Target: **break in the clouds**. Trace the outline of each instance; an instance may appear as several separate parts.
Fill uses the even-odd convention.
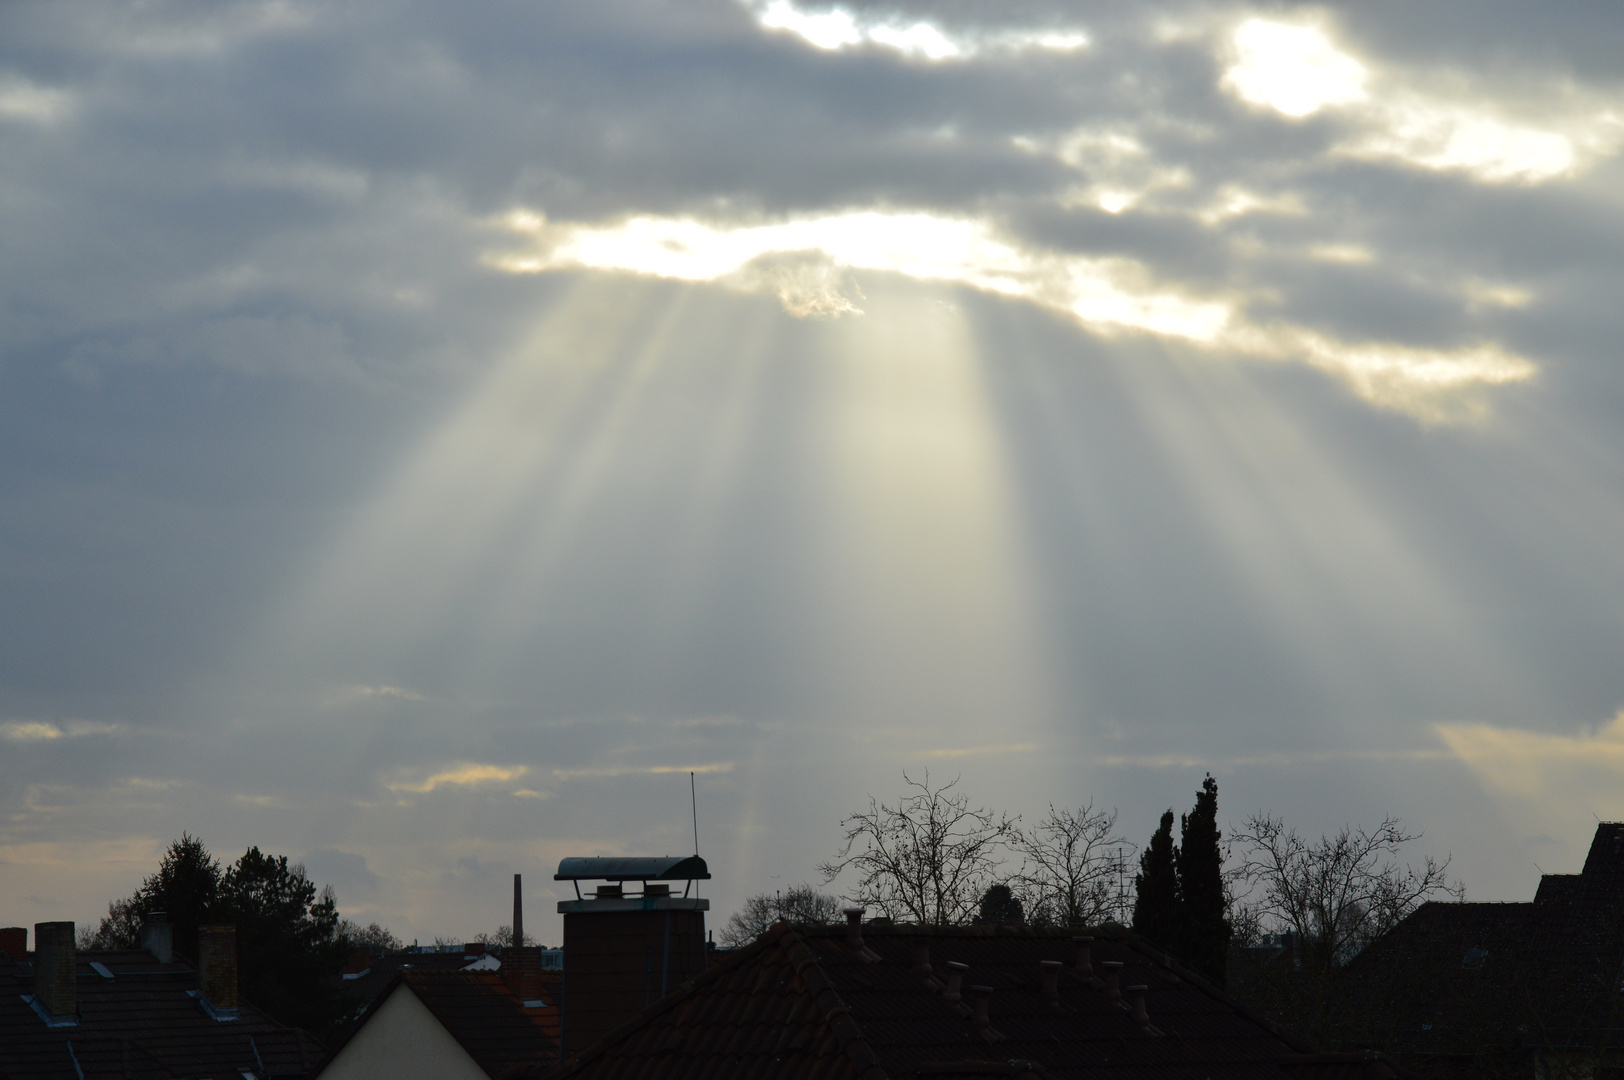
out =
[[[841,815],[927,767],[1015,814],[1093,799],[1140,837],[1214,769],[1226,814],[1265,808],[1309,829],[1399,814],[1447,851],[1479,898],[1530,880],[1529,860],[1573,861],[1613,766],[1624,620],[1618,295],[1624,290],[1624,29],[1586,5],[1108,5],[625,0],[578,6],[254,0],[230,4],[0,4],[0,921],[93,917],[185,829],[228,856],[252,843],[302,859],[337,883],[345,912],[416,938],[491,931],[505,916],[504,874],[529,874],[542,904],[552,861],[565,855],[681,851],[697,842],[717,873],[716,911],[828,857]]]

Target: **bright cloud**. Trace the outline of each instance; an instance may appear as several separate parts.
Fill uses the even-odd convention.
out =
[[[1558,807],[1616,817],[1624,808],[1624,710],[1589,733],[1559,734],[1474,723],[1440,724],[1436,730],[1449,750],[1499,793],[1543,807],[1548,813]]]
[[[814,9],[799,6],[788,0],[772,0],[764,5],[754,5],[755,15],[763,28],[790,32],[816,48],[830,51],[869,44],[892,49],[908,57],[936,61],[968,58],[986,50],[1012,50],[1038,49],[1067,52],[1087,47],[1089,35],[1077,30],[1010,30],[978,35],[952,34],[930,21],[891,18],[879,19],[861,16],[842,6]]]
[[[1511,120],[1495,110],[1490,96],[1463,101],[1407,89],[1409,78],[1402,73],[1381,74],[1336,46],[1321,28],[1255,18],[1244,21],[1230,34],[1234,60],[1223,76],[1222,85],[1244,101],[1299,119],[1336,107],[1362,128],[1339,147],[1340,152],[1357,157],[1397,159],[1429,170],[1465,172],[1486,183],[1539,183],[1574,173],[1586,159],[1612,154],[1624,135],[1616,118],[1606,109],[1556,107],[1541,125]]]
[[[1525,381],[1537,373],[1534,363],[1487,342],[1452,349],[1418,348],[1387,342],[1346,342],[1296,325],[1251,325],[1231,298],[1185,296],[1132,260],[1063,254],[1022,246],[988,221],[922,212],[848,211],[765,224],[735,225],[642,215],[606,225],[552,224],[531,211],[508,215],[508,227],[535,240],[536,251],[490,255],[491,263],[512,273],[535,273],[574,268],[624,272],[692,282],[709,282],[778,296],[786,311],[798,317],[862,314],[847,292],[862,296],[849,272],[872,271],[963,286],[1028,301],[1069,315],[1098,332],[1132,329],[1262,358],[1301,361],[1340,378],[1365,400],[1430,420],[1458,419],[1482,411],[1473,390]]]
[[[485,784],[511,781],[529,772],[527,766],[506,767],[488,764],[466,763],[432,775],[418,782],[399,782],[386,785],[390,790],[399,792],[428,793],[442,786],[471,787]]]
[[[40,124],[52,124],[64,118],[72,106],[72,97],[63,91],[41,86],[19,76],[0,74],[0,121],[16,121]]]
[[[1268,107],[1290,117],[1306,117],[1330,105],[1348,104],[1365,100],[1366,67],[1336,48],[1320,29],[1251,18],[1238,26],[1231,37],[1238,58],[1224,75],[1224,83],[1246,102]]]

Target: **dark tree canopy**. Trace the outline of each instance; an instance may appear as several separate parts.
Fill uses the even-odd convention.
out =
[[[239,988],[243,997],[285,1024],[304,1027],[321,1038],[332,1037],[352,1004],[326,978],[337,972],[355,944],[342,932],[332,889],[318,889],[299,864],[290,864],[286,856],[269,856],[252,847],[230,866],[223,867],[198,839],[185,832],[168,850],[156,872],[145,879],[131,896],[109,903],[109,913],[88,943],[98,948],[132,948],[138,945],[141,924],[152,912],[163,912],[174,928],[174,948],[181,957],[196,962],[199,926],[218,923],[236,926]]]
[[[1024,922],[1024,913],[1022,901],[1015,895],[1008,884],[998,883],[989,887],[981,899],[978,917],[975,922],[982,925],[991,924],[1016,925]]]
[[[1224,986],[1231,930],[1223,871],[1223,854],[1220,846],[1221,834],[1217,827],[1217,784],[1210,774],[1205,778],[1191,813],[1181,816],[1181,840],[1176,859],[1182,916],[1181,937],[1168,944],[1184,962],[1219,985]]]
[[[1133,914],[1132,929],[1153,943],[1171,950],[1181,938],[1182,923],[1177,865],[1177,851],[1171,835],[1175,814],[1170,808],[1163,815],[1159,826],[1141,857],[1141,869],[1135,879],[1136,897]]]

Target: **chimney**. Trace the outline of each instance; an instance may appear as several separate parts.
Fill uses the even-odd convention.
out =
[[[1092,936],[1077,936],[1072,938],[1076,948],[1075,964],[1074,969],[1076,973],[1085,979],[1091,979],[1093,975],[1091,953]]]
[[[1058,1009],[1060,1004],[1059,987],[1059,975],[1064,965],[1062,961],[1051,960],[1039,961],[1043,980],[1043,992],[1045,1002],[1053,1009]]]
[[[696,883],[711,878],[704,861],[696,856],[567,858],[561,861],[553,880],[572,884],[577,898],[557,903],[563,922],[565,963],[561,1007],[561,1042],[565,1058],[594,1043],[611,1029],[634,1016],[706,968],[704,913],[709,910],[709,900],[689,895]],[[684,883],[681,895],[673,894],[668,882]],[[605,881],[588,893],[582,882]]]
[[[1131,1016],[1134,1022],[1141,1028],[1148,1028],[1150,1024],[1146,1003],[1146,994],[1149,986],[1142,984],[1127,987],[1131,1002]]]
[[[511,947],[503,952],[499,972],[501,979],[527,1006],[543,1000],[540,947]]]
[[[963,1004],[961,989],[963,978],[969,967],[966,963],[950,960],[946,965],[948,973],[948,980],[942,992],[943,999],[961,1016],[970,1016],[970,1009]]]
[[[158,963],[167,964],[173,962],[173,925],[168,922],[166,913],[154,911],[147,914],[143,923],[140,934],[140,946],[153,955]]]
[[[14,961],[21,962],[26,955],[27,931],[25,927],[0,928],[0,953],[5,953]]]
[[[1104,972],[1105,991],[1108,999],[1114,1002],[1119,1001],[1122,995],[1119,983],[1120,970],[1125,965],[1119,961],[1103,961],[1099,966]]]
[[[935,978],[930,959],[930,947],[928,943],[922,943],[917,946],[915,963],[912,970],[920,977],[928,990],[934,992],[942,990],[942,984]]]
[[[35,998],[39,1007],[49,1018],[48,1022],[70,1024],[77,1022],[75,924],[70,921],[35,923]]]
[[[218,1020],[228,1020],[237,1018],[237,959],[234,924],[199,926],[199,983],[205,1008]]]
[[[512,928],[513,946],[522,947],[525,943],[523,929],[521,879],[520,873],[515,873],[513,885],[513,909]]]

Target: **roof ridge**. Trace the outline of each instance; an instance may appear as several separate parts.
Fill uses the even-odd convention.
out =
[[[793,970],[811,995],[827,1026],[860,1075],[869,1080],[889,1080],[887,1075],[854,1016],[850,1007],[841,997],[822,967],[820,958],[797,932],[788,929],[782,936],[786,941],[784,948]]]

